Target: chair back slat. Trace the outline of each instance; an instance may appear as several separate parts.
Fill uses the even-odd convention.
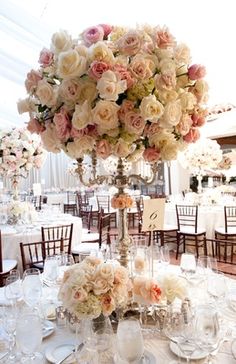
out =
[[[236,206],[224,206],[225,225],[225,232],[228,233],[229,228],[236,227]]]
[[[228,240],[217,239],[213,239],[205,238],[205,242],[208,246],[211,245],[212,249],[212,254],[217,260],[217,262],[222,263],[218,265],[218,270],[228,274],[232,274],[236,275],[236,268],[232,267],[236,265],[236,255],[235,251],[236,247],[236,241],[227,239]],[[229,270],[226,270],[228,266]]]
[[[176,205],[176,214],[177,218],[178,230],[180,230],[182,226],[183,227],[193,227],[195,232],[196,233],[197,233],[198,221],[198,206],[194,205]]]
[[[41,227],[42,241],[60,241],[60,243],[63,239],[63,249],[64,253],[69,254],[71,253],[71,248],[73,232],[73,222],[72,224],[66,225],[55,226],[45,227]],[[51,245],[48,249],[51,250],[58,251],[58,249],[61,250],[61,245],[57,246],[55,245],[52,249]]]
[[[77,205],[75,204],[64,204],[64,213],[67,213],[72,215],[73,216],[78,216],[77,207]]]

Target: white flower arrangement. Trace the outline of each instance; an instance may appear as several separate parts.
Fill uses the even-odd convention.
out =
[[[179,154],[179,160],[181,164],[184,168],[189,169],[193,175],[203,174],[206,169],[212,169],[216,168],[219,163],[222,159],[222,152],[219,144],[215,140],[205,139],[200,139],[199,141],[193,144],[189,145],[187,149],[183,152]]]
[[[8,222],[14,224],[21,220],[27,223],[31,222],[37,219],[37,214],[33,205],[27,202],[22,202],[17,200],[10,202],[7,206],[7,208]]]
[[[129,282],[129,278],[127,269],[119,265],[115,265],[104,263],[101,259],[94,257],[87,257],[80,263],[74,265],[65,272],[59,293],[59,298],[63,303],[64,307],[70,312],[74,314],[79,318],[97,318],[101,313],[105,315],[109,315],[119,306],[125,306],[128,300]]]
[[[33,135],[25,128],[18,129],[14,128],[10,130],[0,130],[0,176],[12,178],[21,177],[19,176],[27,177],[28,173],[31,168],[40,168],[45,160],[46,156],[46,152],[43,148],[40,138],[37,135]]]

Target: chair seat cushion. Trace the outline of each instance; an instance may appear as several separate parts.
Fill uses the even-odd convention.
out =
[[[9,273],[12,269],[16,268],[17,265],[17,261],[16,260],[6,259],[7,260],[3,260],[3,270],[0,274],[4,275],[5,274]]]
[[[72,249],[72,254],[89,253],[92,251],[99,251],[99,244],[97,243],[82,243],[78,245]]]
[[[177,226],[172,225],[164,224],[163,229],[160,231],[171,231],[178,230]]]
[[[224,235],[236,235],[236,227],[229,227],[227,233],[225,232],[225,228],[223,227],[218,227],[220,228],[216,228],[215,231],[217,233]]]
[[[206,230],[202,228],[198,228],[197,231],[197,233],[195,233],[195,228],[191,226],[184,226],[180,228],[179,233],[183,234],[192,235],[200,235],[206,233]]]
[[[82,237],[81,241],[84,242],[89,242],[98,241],[99,239],[99,233],[82,233]]]

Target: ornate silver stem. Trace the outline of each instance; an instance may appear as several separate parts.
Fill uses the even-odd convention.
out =
[[[84,177],[84,173],[83,158],[77,159],[78,165],[76,171],[82,184],[88,187],[95,185],[100,185],[104,183],[115,186],[118,190],[117,195],[121,195],[125,193],[125,189],[130,185],[133,179],[140,181],[145,184],[151,184],[154,180],[157,174],[158,170],[158,164],[156,163],[152,164],[151,168],[152,174],[150,178],[146,177],[142,177],[141,175],[132,174],[127,177],[124,173],[124,166],[122,158],[118,159],[117,173],[115,176],[109,175],[108,176],[102,175],[97,175],[97,158],[94,152],[92,155],[92,172],[91,170],[92,177],[86,181]],[[127,267],[128,263],[128,258],[129,248],[131,243],[131,239],[128,233],[127,216],[127,209],[118,209],[118,233],[119,245],[120,261],[121,265]]]

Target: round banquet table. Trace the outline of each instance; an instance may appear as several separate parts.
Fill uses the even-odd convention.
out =
[[[19,242],[23,242],[27,243],[30,242],[36,242],[42,240],[41,235],[41,226],[52,226],[67,225],[73,223],[72,249],[76,247],[81,242],[82,230],[82,222],[81,218],[72,216],[73,215],[58,213],[54,214],[50,211],[51,212],[43,212],[37,214],[37,219],[33,224],[29,226],[25,225],[19,227],[12,225],[0,225],[1,232],[2,236],[3,258],[6,259],[16,259],[18,263],[18,269],[22,271],[22,267]]]
[[[169,341],[166,337],[162,336],[158,333],[154,334],[146,334],[144,329],[144,337],[145,349],[152,353],[156,359],[156,364],[169,364],[170,360],[178,358],[171,352]],[[57,327],[56,321],[52,321],[55,326],[55,330],[51,335],[44,339],[40,348],[40,352],[45,354],[47,352],[58,346],[66,343],[73,344],[76,342],[75,335],[68,326],[62,327]],[[214,364],[220,364],[225,363],[230,364],[234,364],[235,360],[231,353],[231,345],[232,337],[228,341],[222,343],[218,351],[214,356]],[[206,294],[205,283],[194,284],[194,285],[190,291],[193,306],[197,303],[203,303],[206,298]],[[224,320],[224,324],[226,328],[236,323],[236,311],[230,310],[225,301],[220,308],[220,315]],[[236,290],[236,280],[227,277],[227,287]],[[0,304],[6,304],[6,301],[4,297],[4,288],[0,288]],[[168,270],[176,273],[180,273],[180,268],[177,266],[169,266]],[[44,286],[43,291],[43,297],[47,298],[50,288]],[[192,360],[191,364],[202,364],[207,358],[199,360]],[[51,363],[44,357],[43,363],[46,364]],[[61,304],[58,301],[57,304]],[[1,347],[0,349],[0,355],[1,353]],[[112,364],[111,362],[106,364]],[[55,303],[56,305],[56,298]]]

